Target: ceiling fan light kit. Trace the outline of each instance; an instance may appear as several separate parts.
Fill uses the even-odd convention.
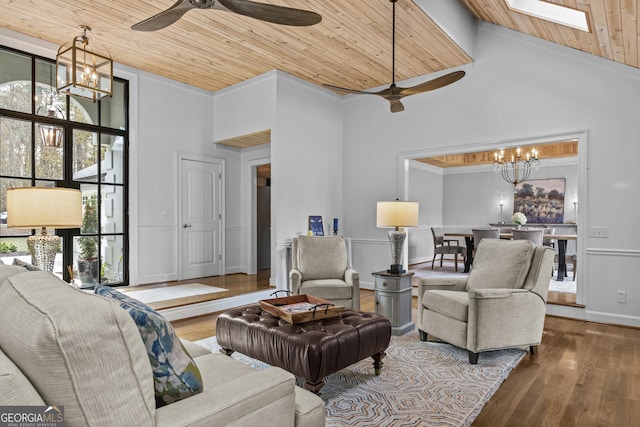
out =
[[[404,106],[401,101],[403,97],[411,95],[418,94],[444,87],[461,79],[465,75],[465,71],[455,71],[426,82],[407,88],[397,87],[395,79],[395,57],[396,15],[396,4],[398,0],[389,0],[392,4],[392,83],[388,88],[375,92],[361,91],[325,84],[323,86],[334,91],[347,94],[359,94],[378,95],[390,102],[390,111],[393,113],[404,111]]]
[[[154,31],[162,29],[176,22],[187,12],[193,9],[212,9],[230,12],[267,22],[284,25],[295,26],[310,26],[319,23],[322,18],[320,14],[310,11],[244,0],[179,0],[168,9],[155,15],[132,26],[131,29],[138,31]]]

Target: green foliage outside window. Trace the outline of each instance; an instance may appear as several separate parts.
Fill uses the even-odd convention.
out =
[[[97,197],[94,195],[87,198],[84,207],[83,221],[81,231],[83,233],[97,233],[98,229]],[[96,236],[83,236],[78,239],[81,250],[81,257],[85,259],[91,259],[96,257],[97,251],[97,240]]]

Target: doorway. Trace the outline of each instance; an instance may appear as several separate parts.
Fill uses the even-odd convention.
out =
[[[179,205],[178,209],[179,275],[180,280],[222,275],[224,262],[223,237],[223,188],[222,183],[224,168],[224,160],[200,157],[189,157],[181,155],[179,159]]]
[[[417,182],[411,183],[413,167],[411,161],[416,161],[432,159],[448,164],[457,158],[478,160],[485,164],[446,166],[436,168],[434,163],[426,164],[425,174],[430,174],[434,181],[440,180],[442,186],[439,190],[442,203],[439,209],[440,215],[432,215],[429,223],[435,226],[442,224],[454,229],[467,229],[480,224],[485,227],[492,226],[501,219],[502,200],[501,193],[506,195],[514,191],[513,187],[505,190],[493,185],[492,156],[496,149],[523,146],[533,146],[548,149],[554,149],[567,146],[559,143],[565,141],[575,141],[575,153],[558,151],[556,158],[543,160],[545,165],[537,173],[539,179],[548,179],[561,177],[573,168],[571,179],[567,179],[567,186],[565,196],[565,218],[563,224],[552,224],[556,229],[556,234],[577,235],[567,249],[567,254],[575,255],[578,260],[583,259],[585,230],[576,226],[586,218],[585,211],[577,208],[578,201],[582,206],[586,206],[587,135],[584,131],[543,137],[472,144],[454,147],[440,147],[402,154],[399,159],[400,181],[403,199],[412,200],[417,197]],[[561,283],[567,288],[572,287],[569,292],[562,290],[571,297],[573,304],[583,304],[583,288],[580,277],[580,262],[574,263],[570,261],[570,266],[578,269],[574,283],[572,271]],[[433,209],[438,209],[432,201],[439,199],[431,194],[424,202]],[[425,253],[421,251],[422,257],[415,253],[409,256],[421,263]],[[474,174],[474,183],[469,185],[466,177],[469,173]],[[507,201],[506,208],[510,210],[514,207]],[[549,172],[549,177],[542,174],[543,170]],[[498,180],[496,185],[508,184]],[[453,167],[444,173],[445,167]],[[512,216],[506,215],[507,221]],[[487,174],[484,182],[483,174]],[[477,153],[490,155],[482,156]],[[476,153],[470,155],[464,153]]]
[[[256,167],[256,247],[257,271],[270,269],[271,261],[271,164],[263,164]]]

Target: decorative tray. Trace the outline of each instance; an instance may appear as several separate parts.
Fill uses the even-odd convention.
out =
[[[327,300],[309,295],[303,294],[264,300],[260,300],[260,305],[263,310],[288,322],[294,324],[340,316],[344,310],[344,306],[337,306]]]

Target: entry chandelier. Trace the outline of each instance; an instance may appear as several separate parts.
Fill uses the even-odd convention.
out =
[[[59,48],[56,58],[57,88],[59,92],[90,99],[95,101],[103,97],[112,95],[113,71],[113,63],[110,53],[107,51],[100,53],[89,48],[89,39],[87,33],[92,28],[81,24],[82,34],[74,38],[72,42],[65,44]]]
[[[523,154],[520,146],[511,153],[509,161],[505,156],[504,148],[494,154],[494,160],[493,165],[495,173],[501,173],[504,180],[515,185],[528,180],[532,169],[537,169],[539,165],[538,152],[534,147],[531,151]]]

